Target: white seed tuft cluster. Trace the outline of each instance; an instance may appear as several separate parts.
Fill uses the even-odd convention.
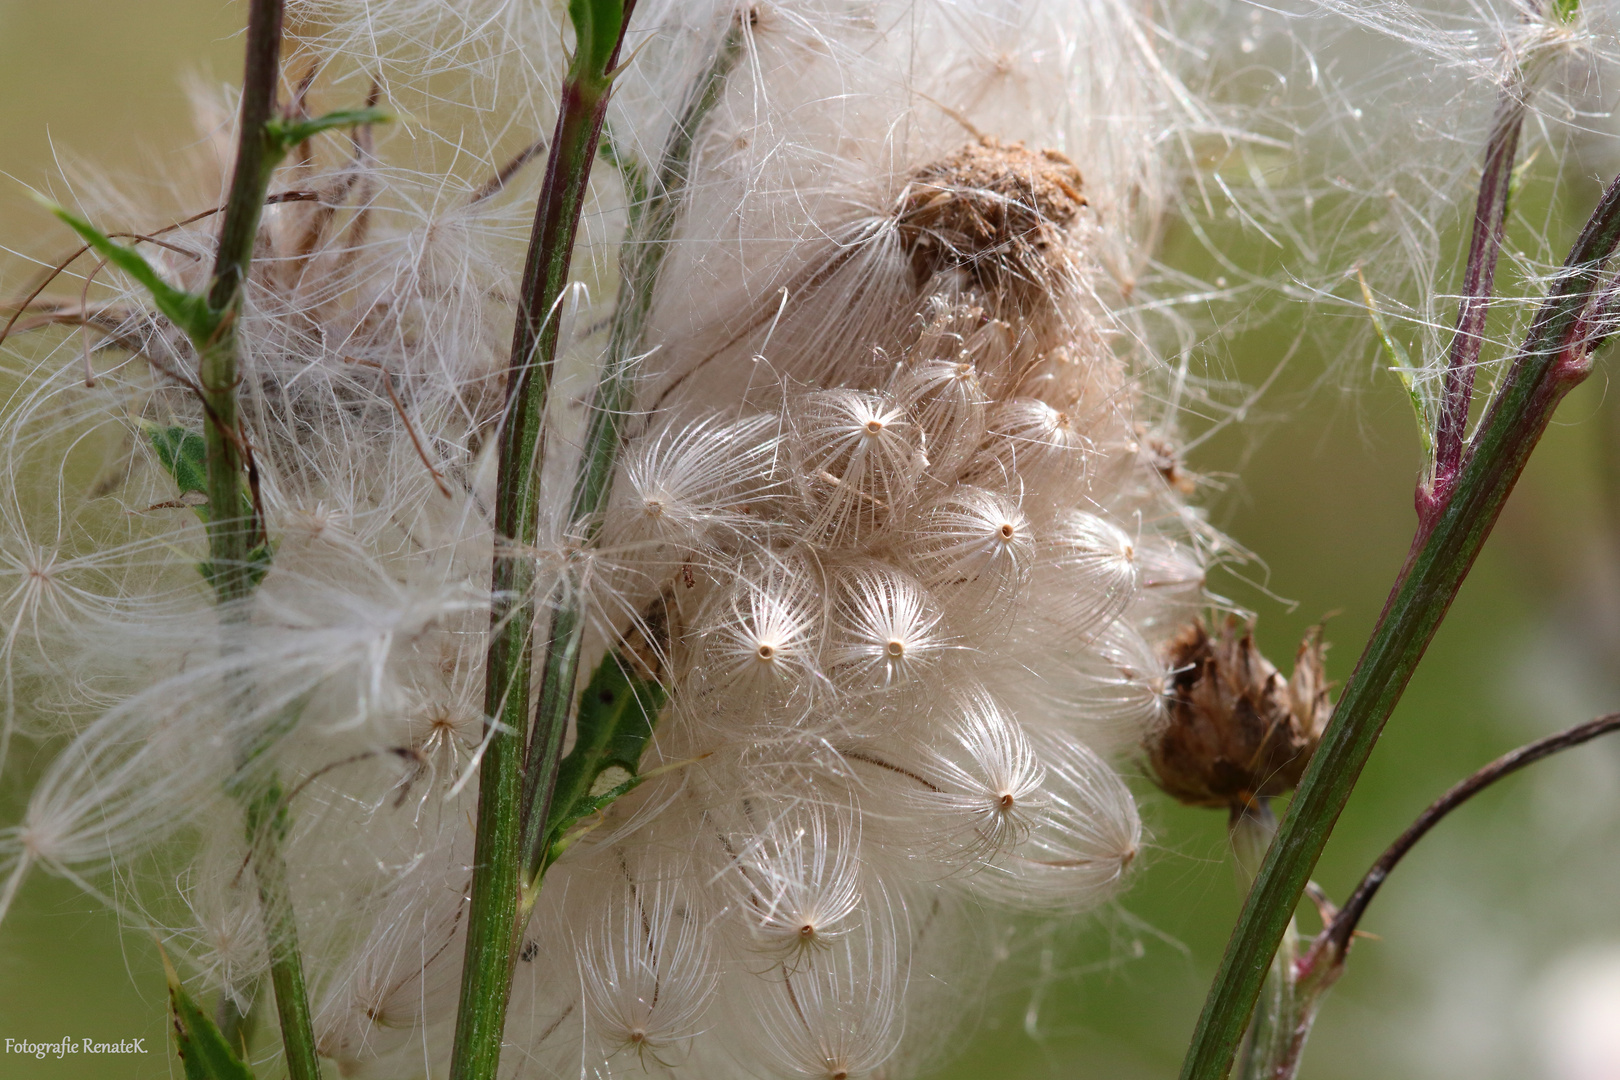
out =
[[[606,135],[613,157],[655,169],[681,101],[729,34],[743,41],[716,106],[702,120],[679,223],[652,300],[629,430],[600,520],[568,520],[586,377],[604,351],[629,186],[599,164],[570,295],[543,470],[542,538],[532,550],[542,635],[555,610],[579,607],[590,622],[578,688],[615,652],[668,690],[637,788],[588,820],[549,873],[521,945],[502,1068],[509,1076],[902,1077],[933,1064],[1002,948],[1001,913],[1078,914],[1114,892],[1142,844],[1134,802],[1110,761],[1159,720],[1168,672],[1158,648],[1201,602],[1208,547],[1153,403],[1154,360],[1124,309],[1165,191],[1160,133],[1198,123],[1135,5],[1119,0],[670,2],[640,4]],[[36,357],[0,424],[0,620],[10,693],[6,734],[67,737],[16,825],[0,831],[5,907],[31,868],[67,875],[165,935],[202,985],[263,1010],[270,990],[236,801],[244,745],[283,779],[291,885],[322,1052],[350,1076],[440,1075],[447,1060],[464,944],[489,624],[494,466],[515,281],[539,170],[518,168],[535,133],[502,120],[549,114],[559,65],[555,26],[523,5],[410,0],[304,0],[290,25],[321,72],[309,94],[364,97],[374,80],[407,129],[326,138],[277,174],[248,294],[242,394],[270,551],[268,572],[240,618],[223,622],[199,573],[203,526],[159,448],[165,432],[201,432],[187,343],[127,282],[104,270],[80,299],[29,309],[23,329],[77,328]],[[205,216],[144,247],[167,276],[195,288],[206,276],[213,221]],[[217,202],[208,164],[179,193],[189,213]]]

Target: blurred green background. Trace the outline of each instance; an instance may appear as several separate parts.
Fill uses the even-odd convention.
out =
[[[1579,749],[1499,786],[1445,823],[1390,880],[1369,914],[1347,975],[1329,997],[1302,1069],[1307,1078],[1615,1080],[1620,1077],[1620,740]],[[1620,706],[1620,408],[1605,399],[1612,353],[1562,409],[1374,756],[1316,875],[1331,895],[1342,898],[1380,851],[1440,790],[1507,748]],[[1419,447],[1404,392],[1369,351],[1338,363],[1302,349],[1248,419],[1200,447],[1190,465],[1220,482],[1201,493],[1214,521],[1265,561],[1249,570],[1288,605],[1227,578],[1216,585],[1259,612],[1262,648],[1285,667],[1305,629],[1331,611],[1329,674],[1346,678],[1409,543]],[[1086,925],[1040,932],[1009,969],[950,1077],[1165,1080],[1176,1075],[1182,1051],[1239,902],[1220,813],[1182,809],[1140,783],[1152,843],[1128,894]],[[240,10],[217,0],[0,0],[0,243],[33,256],[63,248],[63,238],[23,196],[23,184],[61,190],[61,165],[76,159],[152,177],[191,137],[182,74],[236,75]],[[145,1057],[42,1061],[0,1054],[5,1080],[160,1077],[178,1074],[167,1053],[161,971],[154,947],[65,883],[36,874],[0,931],[0,1038],[146,1038]],[[1206,362],[1253,385],[1263,379],[1298,334],[1298,312],[1215,342]],[[1199,271],[1208,259],[1179,233],[1164,256]],[[22,774],[12,771],[0,796],[0,820],[16,819]],[[1567,193],[1572,213],[1596,188],[1576,182]]]

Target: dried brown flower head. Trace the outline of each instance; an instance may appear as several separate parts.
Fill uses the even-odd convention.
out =
[[[981,285],[997,291],[1019,284],[1043,284],[1055,273],[1067,270],[1062,235],[1086,204],[1080,170],[1063,154],[1054,150],[1031,151],[1020,142],[1003,142],[987,136],[918,171],[902,196],[898,221],[919,282],[946,269],[963,269]]]
[[[1168,659],[1173,671],[1167,724],[1148,739],[1146,747],[1154,778],[1163,789],[1186,805],[1248,809],[1256,798],[1278,795],[1295,788],[1319,741],[1332,710],[1324,673],[1321,627],[1312,628],[1299,646],[1292,679],[1288,680],[1256,648],[1250,627],[1229,616],[1214,639],[1201,618],[1185,627],[1168,645]]]

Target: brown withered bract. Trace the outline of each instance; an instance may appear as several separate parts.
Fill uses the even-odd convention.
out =
[[[1289,681],[1256,648],[1250,628],[1229,616],[1213,639],[1202,619],[1185,626],[1168,645],[1168,658],[1174,672],[1166,725],[1147,740],[1146,748],[1156,783],[1185,805],[1247,809],[1256,798],[1282,794],[1297,785],[1331,714],[1320,627],[1313,628],[1299,646],[1293,676]]]
[[[1020,142],[1003,142],[987,136],[916,172],[901,198],[897,220],[919,282],[947,268],[964,270],[982,286],[996,290],[1042,286],[1055,272],[1063,273],[1067,254],[1061,236],[1086,204],[1080,171],[1065,155],[1053,150],[1031,151]]]

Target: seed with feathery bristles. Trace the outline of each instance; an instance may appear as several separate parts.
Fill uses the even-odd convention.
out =
[[[445,874],[460,861],[448,846],[429,853],[395,879],[376,903],[372,933],[353,945],[345,965],[347,978],[328,989],[316,1012],[316,1030],[322,1053],[352,1068],[358,1063],[409,1043],[414,1030],[452,1014],[459,984],[459,955],[465,936],[463,891],[448,887]]]
[[[810,393],[789,401],[786,407],[792,434],[791,443],[797,480],[812,509],[810,531],[817,538],[858,540],[867,537],[910,504],[927,459],[923,452],[921,431],[899,403],[885,396],[849,390],[829,390]]]
[[[907,976],[896,946],[894,926],[885,920],[871,919],[799,967],[765,983],[760,1010],[762,1053],[777,1074],[809,1080],[855,1080],[873,1075],[894,1052],[902,1031],[897,1007]]]
[[[667,878],[668,869],[647,866],[621,888],[615,902],[605,906],[580,955],[580,967],[588,1013],[586,1023],[605,1059],[627,1052],[641,1066],[649,1061],[670,1066],[684,1045],[701,1032],[709,1001],[717,985],[717,972],[705,927],[696,921],[680,885]]]
[[[1023,840],[1041,804],[1040,791],[1045,769],[1020,725],[980,688],[968,686],[937,707],[936,722],[947,739],[919,751],[917,772],[921,783],[908,792],[908,800],[916,809],[929,855],[958,870],[970,869]]]
[[[1133,798],[1119,776],[1092,751],[1065,735],[1053,733],[1034,736],[1032,741],[1046,768],[1040,790],[1041,804],[1024,836],[1000,851],[970,883],[979,894],[999,902],[1046,911],[1084,911],[1115,888],[1136,857],[1141,844],[1141,828]]]
[[[930,476],[934,481],[947,484],[955,482],[963,468],[978,451],[986,430],[986,418],[989,399],[977,369],[964,348],[955,359],[923,359],[908,365],[898,374],[895,386],[896,397],[916,418],[927,439]]]
[[[731,833],[727,846],[737,851],[724,875],[738,917],[747,928],[750,946],[778,961],[791,973],[807,950],[824,949],[850,930],[863,899],[858,851],[859,839],[855,819],[846,813],[818,807],[772,809],[752,803],[746,810],[748,828]]]
[[[1047,501],[1071,505],[1085,484],[1088,453],[1093,444],[1072,412],[1061,410],[1035,398],[1016,398],[996,404],[988,419],[988,444],[971,468],[971,474],[985,484],[1005,484],[1014,476],[1029,491],[1040,491]]]
[[[1030,591],[1033,618],[1047,620],[1056,632],[1071,640],[1082,640],[1112,624],[1135,599],[1140,582],[1135,540],[1113,523],[1097,515],[1076,510],[1064,515],[1041,539],[1034,566]]]
[[[885,564],[873,562],[844,569],[835,574],[836,593],[833,636],[829,652],[828,673],[836,685],[849,690],[887,690],[918,678],[938,664],[949,644],[940,629],[942,614],[932,597],[911,577]]]
[[[950,490],[919,511],[906,531],[904,547],[922,582],[953,607],[994,606],[1013,597],[1023,587],[1033,560],[1034,538],[1029,523],[1018,505],[1008,498],[981,488],[960,486]]]
[[[696,645],[691,684],[708,709],[727,716],[777,710],[792,712],[805,706],[819,683],[823,629],[819,573],[801,557],[760,556],[747,563],[732,581],[715,590],[698,615],[692,629]]]
[[[782,484],[776,468],[780,456],[779,417],[758,415],[729,423],[713,417],[666,423],[635,440],[627,449],[607,512],[604,530],[608,544],[651,542],[669,545],[677,557],[713,546],[723,549],[735,546],[737,533],[758,522],[748,514],[749,506],[772,496]]]
[[[1171,674],[1165,661],[1127,617],[1116,621],[1100,632],[1077,636],[1055,632],[1052,622],[1045,620],[1015,628],[1007,647],[1017,649],[1028,668],[987,670],[984,679],[1000,700],[1030,719],[1031,727],[1052,727],[1060,723],[1069,725],[1089,746],[1112,753],[1129,746],[1136,733],[1154,729],[1164,718]]]

